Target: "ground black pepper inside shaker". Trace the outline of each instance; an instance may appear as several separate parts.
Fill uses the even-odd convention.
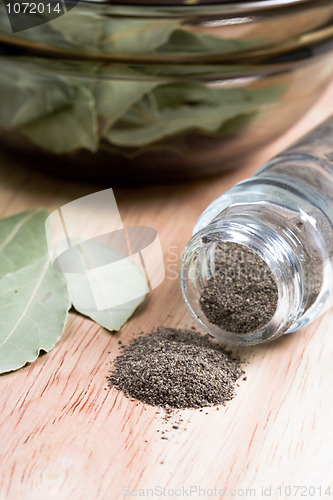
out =
[[[227,241],[217,243],[214,256],[214,273],[202,291],[200,299],[201,308],[209,321],[231,332],[242,334],[260,329],[270,321],[274,314],[277,306],[278,294],[277,286],[273,275],[270,269],[260,256],[243,245]]]

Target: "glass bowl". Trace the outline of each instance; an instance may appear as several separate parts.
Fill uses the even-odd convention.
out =
[[[138,3],[133,0],[122,3],[93,1],[66,2],[67,13],[47,12],[47,6],[65,5],[36,0],[39,14],[23,13],[22,4],[12,2],[11,6],[20,5],[9,15],[3,2],[0,8],[0,129],[2,146],[34,160],[36,166],[67,175],[106,181],[160,181],[214,174],[243,165],[251,155],[290,128],[313,104],[330,81],[333,73],[333,5],[331,1],[281,0],[202,2],[195,0]]]

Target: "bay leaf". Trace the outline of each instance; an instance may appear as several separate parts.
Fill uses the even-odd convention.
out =
[[[0,220],[0,373],[15,370],[36,359],[41,351],[49,351],[56,343],[62,334],[65,325],[70,304],[65,276],[51,267],[48,256],[44,225],[48,212],[44,210],[36,210],[19,214]]]
[[[220,36],[214,36],[197,32],[195,32],[196,26],[190,26],[185,28],[180,28],[174,29],[167,42],[158,48],[157,53],[164,54],[189,54],[193,53],[198,54],[226,54],[245,51],[261,45],[264,39],[246,40],[235,38],[228,38]]]
[[[44,226],[48,213],[46,210],[38,209],[24,212],[0,219],[0,279],[4,277],[7,273],[12,273],[19,269],[27,266],[33,262],[45,256],[48,251],[46,237],[44,237]]]
[[[133,127],[137,128],[144,127],[155,122],[160,116],[155,97],[152,93],[148,93],[147,95],[143,96],[139,103],[135,103],[127,112],[118,123],[117,122],[114,127],[123,126],[126,128],[132,129]]]
[[[97,52],[103,32],[103,28],[104,24],[109,22],[106,18],[86,9],[82,4],[78,7],[57,18],[47,23],[55,31],[68,43],[69,47],[77,49],[81,51]]]
[[[188,141],[186,135],[179,134],[176,138],[172,138],[172,141],[161,141],[146,145],[132,150],[124,151],[123,153],[129,160],[134,160],[141,155],[149,153],[160,154],[171,153],[181,158],[191,154],[193,154],[193,147],[192,143]],[[214,133],[209,134],[210,137],[221,137],[231,135],[237,132],[255,120],[258,114],[259,113],[254,111],[247,114],[240,114],[223,123],[221,127]]]
[[[103,52],[118,54],[148,54],[154,51],[166,42],[171,34],[178,25],[180,21],[174,19],[134,18],[136,17],[123,19],[121,18],[109,18],[104,24],[104,32],[103,37],[100,42],[100,50]]]
[[[63,37],[64,41],[68,43],[70,47],[82,52],[98,52],[118,54],[128,53],[131,54],[145,54],[156,49],[168,40],[168,38],[175,28],[179,25],[179,21],[174,19],[156,19],[143,16],[141,11],[141,16],[124,18],[110,15],[107,16],[103,13],[99,13],[94,5],[94,11],[81,4],[80,9],[76,8],[72,10],[65,15],[57,18],[49,22],[50,27]]]
[[[124,115],[129,108],[157,85],[157,82],[150,79],[143,79],[139,73],[129,68],[121,68],[120,65],[112,65],[111,67],[98,69],[93,93],[95,101],[96,111],[101,120],[100,131],[101,136],[104,136],[108,129],[120,118]]]
[[[258,111],[259,106],[276,98],[282,91],[280,86],[267,87],[266,89],[222,88],[210,88],[202,84],[192,83],[161,85],[152,91],[156,103],[158,107],[158,112],[150,105],[146,97],[132,107],[110,130],[107,135],[109,141],[117,146],[141,147],[174,135],[192,131],[207,134],[215,134],[222,126],[226,122],[238,116]]]
[[[7,129],[15,129],[26,125],[32,122],[62,109],[67,108],[74,96],[71,87],[62,80],[44,76],[36,75],[19,66],[4,61],[1,63],[0,96],[1,101],[0,112],[0,122],[3,127]]]
[[[95,103],[92,93],[87,86],[72,84],[72,90],[73,94],[71,100],[66,107],[55,111],[40,118],[20,128],[21,132],[32,141],[43,149],[56,153],[65,153],[75,151],[76,149],[83,148],[93,152],[97,151],[99,142],[97,127],[97,117]]]
[[[107,15],[96,6],[91,7],[81,4],[65,14],[45,23],[28,30],[23,31],[15,36],[24,40],[31,41],[61,49],[74,49],[80,52],[86,52],[99,53],[97,52],[120,54],[128,53],[133,54],[146,54],[156,49],[166,42],[173,31],[179,25],[180,21],[176,19],[164,18],[150,18],[146,16],[146,9],[143,17],[141,8],[140,16],[132,16],[130,11],[128,17]],[[6,12],[4,8],[0,13],[0,28],[4,27],[4,32],[11,34],[11,30],[6,17]]]
[[[78,255],[76,252],[76,258],[80,263],[81,267],[88,269],[92,267],[90,262],[98,260],[102,262],[120,262],[122,279],[124,286],[122,292],[129,297],[120,305],[102,310],[98,310],[96,306],[96,302],[87,273],[66,273],[69,295],[74,308],[80,313],[88,317],[110,331],[118,331],[121,327],[132,315],[137,308],[143,301],[149,290],[144,272],[132,259],[125,259],[125,256],[110,247],[94,241],[85,242],[84,248],[77,244]],[[94,276],[95,281],[95,288],[99,288],[100,293],[108,295],[108,284],[115,278],[112,270],[108,271],[107,265],[103,270],[103,278]],[[133,298],[133,289],[135,292],[136,298]]]

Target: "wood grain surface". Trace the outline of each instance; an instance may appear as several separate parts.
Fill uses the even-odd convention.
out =
[[[0,378],[0,499],[21,500],[116,500],[124,498],[308,498],[333,498],[333,362],[333,310],[327,313],[307,328],[266,345],[242,349],[238,352],[246,362],[247,381],[240,380],[236,398],[223,407],[177,412],[183,421],[179,429],[174,429],[171,422],[164,422],[163,411],[128,399],[114,389],[107,389],[106,379],[112,361],[119,351],[118,341],[125,343],[141,332],[148,332],[156,326],[190,327],[193,323],[181,298],[177,275],[181,253],[202,210],[217,196],[236,182],[250,175],[266,160],[327,115],[333,107],[333,85],[317,105],[292,131],[265,150],[241,169],[217,178],[171,186],[114,188],[124,225],[148,225],[157,229],[163,247],[167,278],[149,296],[130,321],[115,335],[79,315],[70,313],[65,333],[52,352],[43,355],[34,363]],[[102,186],[74,183],[37,174],[0,152],[0,217],[38,206],[52,210],[71,200],[99,190]],[[288,486],[304,488],[289,492]],[[168,439],[161,439],[163,430]],[[331,484],[331,496],[326,489]]]

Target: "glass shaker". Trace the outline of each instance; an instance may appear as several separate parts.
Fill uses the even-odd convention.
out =
[[[191,314],[203,328],[218,339],[234,345],[249,345],[271,340],[304,327],[333,305],[333,116],[296,143],[267,163],[251,177],[235,185],[210,204],[197,221],[191,239],[186,247],[181,264],[180,281],[183,297]],[[263,291],[265,279],[269,281],[271,294],[267,299],[274,297],[274,306],[267,317],[262,313],[262,321],[248,321],[248,329],[238,326],[237,320],[247,315],[252,318],[267,310],[266,296],[261,296],[262,302],[255,303],[256,288],[252,297],[246,295],[250,285]],[[215,313],[211,314],[204,299],[209,293]],[[236,257],[231,265],[228,259],[237,253],[245,257],[238,262]],[[212,286],[219,299],[215,304],[212,298]],[[233,271],[233,277],[226,281],[229,271]],[[259,263],[261,272],[254,278]],[[235,280],[240,282],[235,289]]]

